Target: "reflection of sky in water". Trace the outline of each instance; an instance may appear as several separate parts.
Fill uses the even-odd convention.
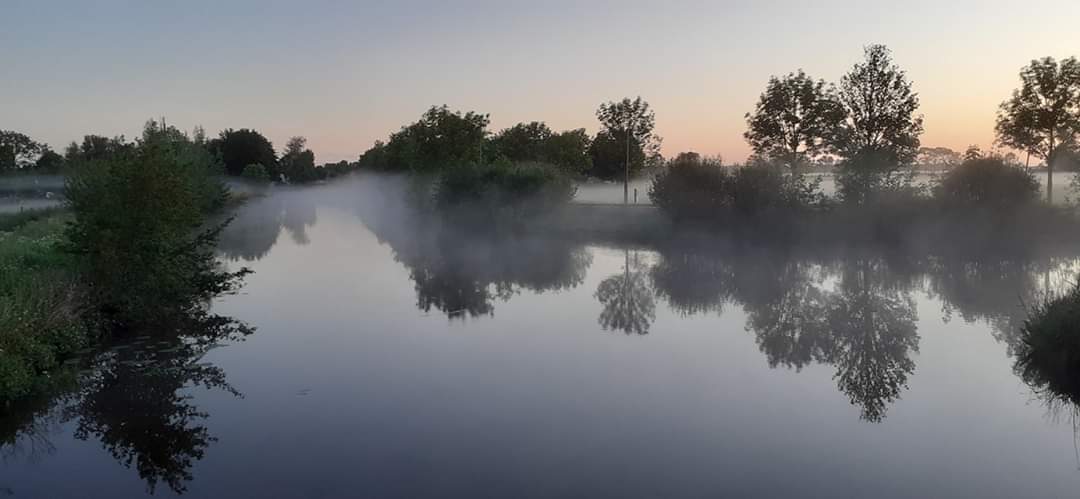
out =
[[[499,245],[410,234],[430,242],[416,244],[380,222],[356,217],[358,197],[328,188],[278,194],[246,205],[232,228],[229,266],[249,265],[256,271],[241,294],[218,301],[215,311],[249,321],[259,331],[243,343],[211,351],[203,360],[223,368],[243,399],[218,390],[191,390],[193,404],[209,415],[204,424],[217,439],[193,465],[188,496],[331,497],[468,497],[633,496],[1063,497],[1080,487],[1069,423],[1053,422],[1012,371],[1007,336],[987,321],[1008,322],[1009,305],[1042,288],[1044,270],[1072,263],[1037,259],[1013,266],[965,267],[946,261],[891,266],[874,255],[801,259],[768,250],[697,252],[549,243],[540,251],[525,243]],[[893,297],[916,329],[915,349],[882,353],[910,359],[914,366],[878,424],[862,420],[863,409],[838,388],[836,360],[811,360],[796,367],[770,368],[754,318],[766,326],[791,323],[793,314],[773,323],[763,318],[781,302],[787,312],[816,311],[800,299],[782,300],[791,290],[820,291],[823,310],[859,310],[858,297]],[[85,489],[116,497],[140,493],[144,485],[93,443],[70,440],[67,427],[53,433],[54,452],[35,461],[6,462],[0,484],[20,493],[77,497]],[[645,335],[603,330],[597,290],[605,280],[625,274],[628,255],[640,264],[656,310]],[[423,293],[487,301],[489,312],[449,320],[452,310],[418,308]],[[566,279],[545,279],[526,270],[538,267],[566,273]],[[851,352],[864,337],[852,330],[839,337]],[[417,275],[441,278],[445,286],[418,287]],[[487,282],[488,294],[468,294],[478,281]],[[874,355],[866,355],[865,372],[875,373]],[[1054,273],[1051,287],[1067,278]],[[691,308],[698,301],[716,306]]]

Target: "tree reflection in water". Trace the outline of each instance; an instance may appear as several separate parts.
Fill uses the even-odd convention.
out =
[[[876,281],[872,262],[858,261],[847,266],[837,293],[831,293],[827,303],[827,323],[830,334],[824,361],[836,367],[835,377],[839,389],[848,396],[851,403],[861,407],[863,419],[875,422],[883,420],[889,404],[899,398],[902,390],[907,388],[907,378],[914,372],[915,363],[909,356],[911,352],[918,352],[919,337],[917,333],[915,303],[909,291],[889,289]]]
[[[173,492],[183,493],[193,478],[192,468],[215,440],[203,423],[210,416],[194,405],[190,390],[198,388],[223,390],[236,396],[242,395],[226,382],[224,370],[200,360],[221,341],[236,340],[251,333],[251,329],[230,319],[213,316],[191,318],[165,337],[119,345],[95,357],[86,371],[66,389],[23,409],[22,413],[8,414],[4,420],[21,422],[2,429],[6,432],[0,440],[4,445],[5,455],[11,455],[26,446],[52,448],[48,443],[49,426],[54,429],[62,424],[74,423],[74,437],[82,440],[99,442],[110,455],[126,468],[134,468],[152,494],[160,483],[168,486]],[[40,421],[50,421],[53,425],[42,425]]]
[[[265,257],[276,243],[282,231],[287,232],[292,240],[299,245],[305,245],[311,242],[306,230],[317,223],[317,211],[315,199],[307,192],[290,190],[286,187],[277,187],[275,192],[265,197],[251,200],[238,210],[235,217],[222,233],[218,247],[219,253],[229,260],[243,260],[249,262],[259,260]]]
[[[623,272],[609,277],[600,282],[594,295],[603,307],[598,322],[605,330],[620,331],[626,334],[634,334],[643,335],[648,333],[652,323],[655,319],[655,299],[646,270],[639,260],[638,254],[635,250],[631,259],[631,250],[624,250],[624,261]]]
[[[700,298],[707,296],[741,305],[747,315],[746,329],[755,335],[756,342],[771,367],[783,366],[799,370],[813,362],[834,366],[837,386],[860,410],[862,419],[875,422],[882,420],[890,403],[898,399],[915,367],[909,353],[918,351],[915,306],[909,288],[897,284],[897,278],[883,261],[858,257],[839,259],[832,266],[814,262],[813,255],[797,255],[763,249],[727,245],[686,253],[686,248],[662,250],[652,274],[657,293],[667,298],[675,309],[688,313],[722,308],[721,302],[710,306]],[[687,276],[680,279],[669,279],[673,275]]]

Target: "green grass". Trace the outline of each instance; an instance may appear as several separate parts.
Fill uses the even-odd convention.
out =
[[[20,218],[18,224],[11,221],[11,215],[3,218],[10,230],[0,231],[0,409],[10,401],[30,395],[56,375],[61,363],[75,352],[89,344],[91,333],[85,307],[85,292],[76,276],[73,258],[59,249],[68,215],[57,210],[47,215]]]

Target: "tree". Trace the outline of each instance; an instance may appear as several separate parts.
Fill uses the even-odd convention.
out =
[[[485,156],[490,161],[494,160],[501,156],[514,162],[531,161],[544,161],[546,143],[552,137],[553,133],[545,123],[535,121],[528,123],[521,123],[501,131],[489,140]]]
[[[219,156],[228,174],[239,176],[248,165],[255,164],[263,165],[273,178],[277,173],[277,157],[271,141],[257,131],[249,129],[242,129],[238,130],[226,129],[220,133],[218,138],[209,141],[209,149]]]
[[[871,45],[864,49],[864,62],[856,64],[840,81],[839,100],[847,117],[830,140],[833,151],[845,159],[849,159],[861,153],[872,151],[889,159],[898,165],[908,164],[915,159],[920,145],[919,136],[923,130],[923,117],[915,114],[919,106],[918,95],[912,91],[912,83],[907,80],[905,72],[893,63],[889,49],[883,45]]]
[[[285,175],[288,180],[292,182],[306,182],[317,180],[320,173],[316,170],[314,154],[311,150],[306,148],[306,138],[299,136],[290,138],[282,155],[280,161],[280,172]]]
[[[592,166],[592,159],[589,153],[590,147],[592,142],[584,128],[555,133],[546,141],[544,154],[545,160],[559,167],[568,172],[583,174]]]
[[[54,151],[47,146],[43,146],[43,149],[34,166],[36,171],[44,173],[54,173],[58,172],[63,168],[65,161],[64,157]]]
[[[485,160],[491,162],[504,158],[514,162],[538,162],[552,164],[567,172],[584,173],[592,163],[589,153],[591,140],[583,128],[555,133],[543,122],[519,123],[501,131],[489,140],[484,151]]]
[[[447,106],[433,106],[415,123],[405,126],[399,131],[391,135],[381,159],[386,169],[397,170],[430,171],[470,164],[480,163],[483,159],[483,152],[489,121],[488,115],[471,112],[464,113],[449,110]]]
[[[945,147],[921,147],[918,151],[916,160],[916,164],[924,168],[945,169],[949,169],[960,164],[963,158],[960,153],[949,148]]]
[[[38,158],[47,147],[34,141],[26,135],[18,132],[4,130],[0,130],[0,171],[10,171],[33,167]]]
[[[589,152],[591,163],[590,174],[599,178],[609,180],[620,178],[625,175],[627,150],[625,135],[620,138],[617,132],[601,130],[591,142]],[[636,140],[631,137],[629,150],[630,158],[630,174],[635,175],[643,168],[646,162],[646,157],[642,148]]]
[[[748,129],[743,136],[758,155],[775,158],[790,167],[795,167],[815,157],[825,150],[828,138],[844,119],[844,110],[837,101],[834,90],[827,87],[823,80],[815,81],[801,70],[780,78],[774,76],[770,79],[753,112],[746,114]]]
[[[122,135],[113,138],[97,135],[85,135],[81,143],[71,142],[65,150],[65,160],[69,163],[87,162],[112,158],[122,153],[130,151],[131,146]]]
[[[594,144],[593,160],[594,168],[605,174],[600,177],[611,178],[610,173],[616,171],[622,171],[624,178],[627,182],[630,175],[644,168],[649,158],[659,157],[661,138],[654,134],[655,114],[640,96],[632,100],[627,97],[620,101],[601,104],[596,114],[602,128]],[[623,154],[617,168],[613,151],[612,142],[621,147]],[[628,197],[628,187],[624,184],[624,202]],[[601,148],[595,149],[599,142]]]
[[[1000,144],[1030,153],[1047,161],[1047,200],[1052,202],[1053,182],[1053,167],[1060,144],[1074,140],[1080,132],[1080,61],[1073,57],[1062,60],[1060,64],[1051,57],[1031,61],[1031,63],[1020,70],[1021,88],[1014,91],[1011,97],[1002,103],[999,110],[995,129]]]

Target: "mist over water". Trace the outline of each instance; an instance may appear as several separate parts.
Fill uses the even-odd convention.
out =
[[[459,228],[416,208],[418,184],[404,176],[361,175],[310,188],[277,186],[242,205],[218,246],[225,266],[254,268],[242,293],[216,301],[212,311],[245,321],[258,330],[244,342],[198,352],[161,344],[177,367],[132,385],[147,345],[120,345],[74,411],[45,408],[24,416],[22,430],[0,435],[5,457],[0,484],[16,496],[80,497],[88,486],[103,497],[139,496],[154,482],[157,495],[196,497],[455,497],[648,496],[1065,497],[1080,487],[1070,423],[1053,416],[1012,371],[1012,357],[1027,304],[1067,288],[1080,268],[1080,253],[1056,245],[1011,245],[972,252],[928,251],[874,243],[797,244],[689,234],[663,241],[638,241],[527,231],[504,233]],[[141,401],[140,411],[95,399]],[[170,443],[137,435],[173,435]]]
[[[588,181],[579,184],[575,202],[584,203],[623,203],[623,186],[621,182]],[[1076,176],[1076,172],[1066,172],[1056,171],[1054,175],[1054,204],[1062,205],[1078,201],[1077,194],[1072,187],[1073,180]],[[652,180],[648,176],[632,179],[629,186],[629,198],[631,203],[635,202],[634,191],[637,190],[636,204],[652,204],[648,194]],[[821,178],[819,187],[823,195],[835,196],[837,192],[834,174],[829,173],[807,173],[810,179]],[[940,176],[935,173],[922,172],[915,175],[913,184],[917,186],[932,186]],[[1035,171],[1034,176],[1041,186],[1042,197],[1045,197],[1047,177],[1045,171]]]

